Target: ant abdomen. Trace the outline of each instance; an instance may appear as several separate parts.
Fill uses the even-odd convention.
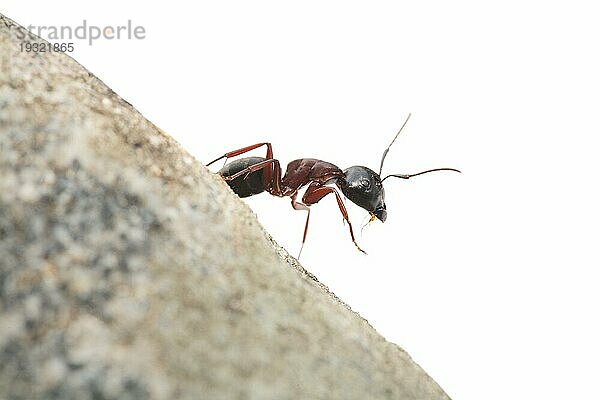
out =
[[[226,180],[227,183],[234,192],[241,198],[247,197],[261,193],[266,190],[263,184],[263,169],[259,169],[261,170],[250,172],[247,176],[243,175],[239,176],[231,180]],[[225,165],[219,172],[221,176],[226,177],[231,176],[249,167],[265,160],[263,157],[248,157],[239,159]]]

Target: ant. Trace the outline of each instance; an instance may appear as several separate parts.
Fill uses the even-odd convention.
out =
[[[298,159],[290,162],[283,177],[279,160],[273,158],[272,143],[259,143],[226,153],[207,164],[208,166],[225,157],[225,162],[219,173],[239,197],[248,197],[266,191],[274,196],[291,198],[291,204],[294,209],[307,211],[307,215],[299,258],[306,239],[310,215],[310,206],[319,202],[322,198],[331,193],[335,195],[339,209],[349,228],[351,239],[359,251],[366,254],[356,242],[352,226],[346,208],[338,191],[333,187],[326,185],[334,183],[344,196],[357,205],[370,213],[370,219],[367,224],[377,219],[385,223],[387,216],[383,183],[389,177],[405,179],[435,171],[460,171],[453,168],[436,168],[412,174],[392,174],[381,178],[383,164],[389,150],[407,123],[411,115],[409,114],[399,131],[384,152],[381,159],[379,173],[363,166],[353,166],[343,170],[330,162],[309,158]],[[245,153],[266,145],[266,157],[248,157],[239,159],[227,164],[228,159]],[[301,202],[296,200],[299,190],[308,185]]]

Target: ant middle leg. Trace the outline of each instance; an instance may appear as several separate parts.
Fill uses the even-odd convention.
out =
[[[261,170],[264,170],[263,175],[263,188],[273,195],[278,196],[282,195],[281,169],[279,160],[271,158],[246,167],[248,168],[243,169],[232,175],[223,177],[224,180],[228,181],[233,180],[243,175],[244,175],[244,179],[253,172]]]
[[[306,240],[308,227],[309,226],[310,210],[309,206],[303,203],[296,201],[297,192],[291,197],[291,203],[292,207],[296,210],[303,210],[307,211],[307,215],[303,236],[301,247],[299,253],[297,257],[297,259],[299,259],[303,249]]]

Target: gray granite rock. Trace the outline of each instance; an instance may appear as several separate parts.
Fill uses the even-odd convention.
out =
[[[20,52],[22,28],[0,14],[0,398],[9,399],[448,399],[440,387],[397,346],[388,342],[315,279],[266,234],[251,211],[226,186],[169,137],[70,57],[56,53]]]

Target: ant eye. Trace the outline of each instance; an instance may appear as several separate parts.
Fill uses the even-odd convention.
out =
[[[360,186],[364,188],[365,190],[369,190],[371,188],[371,184],[369,180],[365,179],[361,179],[360,182]]]

